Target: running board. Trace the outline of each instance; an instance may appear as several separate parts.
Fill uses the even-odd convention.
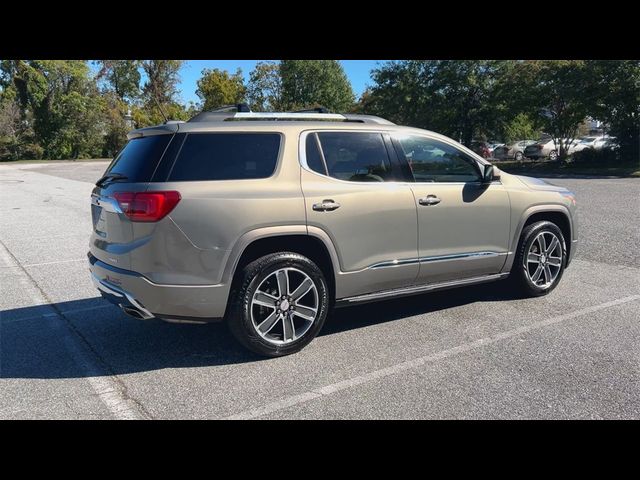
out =
[[[336,307],[341,307],[354,304],[394,298],[457,287],[460,286],[471,285],[495,281],[506,278],[510,272],[502,273],[469,278],[458,280],[430,284],[410,286],[366,294],[343,298],[336,301]]]

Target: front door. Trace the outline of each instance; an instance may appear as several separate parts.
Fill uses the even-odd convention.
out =
[[[417,210],[412,190],[400,172],[395,158],[389,156],[390,142],[382,132],[366,131],[328,131],[304,132],[301,137],[300,154],[302,166],[301,179],[308,226],[322,229],[331,239],[339,257],[340,271],[337,276],[337,298],[411,285],[417,277],[419,266],[415,260],[417,256]]]
[[[450,143],[424,135],[396,135],[393,140],[396,153],[410,165],[414,180],[412,188],[418,213],[418,251],[420,268],[417,283],[435,283],[498,273],[504,265],[508,251],[510,218],[509,195],[498,180],[486,185],[481,182],[481,169],[477,161],[472,156]]]

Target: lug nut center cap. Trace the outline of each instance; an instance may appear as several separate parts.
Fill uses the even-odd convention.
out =
[[[280,305],[280,309],[283,311],[287,311],[289,309],[290,305],[289,301],[290,300],[286,299],[282,301]]]
[[[541,257],[541,262],[544,264],[546,261],[546,256],[543,254]]]

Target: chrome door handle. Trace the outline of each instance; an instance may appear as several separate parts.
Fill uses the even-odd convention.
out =
[[[312,207],[314,211],[331,211],[335,210],[340,207],[340,204],[330,199],[326,199],[319,203],[314,204]]]
[[[419,204],[425,206],[430,206],[439,204],[442,200],[440,198],[434,195],[428,195],[425,197],[423,197],[418,200]]]

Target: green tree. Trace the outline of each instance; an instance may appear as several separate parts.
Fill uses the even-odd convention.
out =
[[[541,133],[535,126],[534,122],[529,117],[526,113],[518,113],[509,121],[504,124],[503,135],[504,141],[508,143],[520,140],[535,140],[539,138]]]
[[[234,75],[225,70],[215,69],[203,69],[202,76],[197,82],[197,88],[196,93],[202,101],[202,108],[205,112],[222,106],[240,103],[244,100],[246,90],[241,69],[238,69]]]
[[[282,60],[279,67],[282,89],[282,108],[287,109],[298,109],[310,107],[322,106],[336,112],[350,111],[353,107],[355,97],[350,83],[340,63],[335,60]]]
[[[585,62],[581,60],[531,60],[517,63],[516,67],[510,71],[509,79],[504,83],[505,92],[511,92],[514,104],[533,119],[537,126],[552,137],[557,147],[559,160],[566,159],[569,145],[577,134],[579,126],[590,112],[592,102],[585,89],[591,82],[588,71],[585,67]]]
[[[255,67],[251,72],[247,90],[247,99],[252,110],[255,111],[280,111],[285,109],[284,107],[282,93],[282,80],[280,74],[280,64],[272,61],[265,62],[258,62]]]
[[[85,61],[65,60],[13,60],[3,62],[2,67],[4,84],[9,78],[21,111],[21,118],[31,128],[45,158],[77,158],[87,156],[98,156],[104,127],[103,118],[104,104],[100,96],[94,79],[90,78],[88,65]]]
[[[616,137],[620,145],[620,156],[623,161],[640,161],[640,61],[634,60],[617,61],[613,60],[593,60],[587,62],[586,68],[591,79],[587,89],[582,89],[589,92],[588,96],[591,102],[590,107],[590,115],[608,125],[608,133]]]
[[[138,60],[101,60],[96,62],[100,68],[97,74],[97,80],[103,80],[107,82],[108,86],[107,90],[113,90],[120,100],[131,102],[136,100],[140,94],[140,87],[141,75],[140,70],[141,62]]]
[[[375,83],[361,100],[360,109],[383,116],[395,122],[435,130],[468,144],[478,135],[489,136],[499,129],[503,121],[502,112],[504,108],[495,94],[495,86],[502,76],[507,66],[503,61],[434,60],[412,61],[390,61],[372,72],[372,77]]]
[[[134,120],[137,128],[164,123],[165,119],[162,113],[166,115],[168,119],[179,120],[186,119],[186,112],[184,106],[179,104],[176,98],[179,92],[178,85],[180,80],[179,71],[184,62],[180,60],[143,60],[142,67],[147,77],[142,89],[143,109],[135,109]]]

